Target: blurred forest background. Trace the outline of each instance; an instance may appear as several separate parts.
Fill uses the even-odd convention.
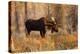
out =
[[[13,52],[22,52],[27,51],[25,52],[38,51],[56,50],[59,49],[57,50],[72,49],[79,47],[77,46],[78,44],[77,42],[79,41],[77,39],[78,35],[77,37],[78,31],[77,33],[78,29],[78,7],[77,5],[61,4],[44,3],[40,3],[28,2],[19,2],[11,1],[13,2],[9,2],[9,35],[10,33],[9,38],[9,50],[11,50]],[[51,32],[47,31],[46,36],[43,40],[38,32],[35,31],[31,32],[30,36],[26,36],[25,28],[25,24],[24,24],[27,19],[39,19],[41,17],[46,17],[46,19],[50,20],[50,17],[55,17],[57,25],[58,25],[59,32],[49,33]]]

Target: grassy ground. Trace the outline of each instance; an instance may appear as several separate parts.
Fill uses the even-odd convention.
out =
[[[46,51],[59,50],[69,49],[73,49],[77,48],[77,41],[78,43],[77,38],[77,34],[76,33],[74,34],[68,35],[70,34],[62,35],[55,33],[51,34],[50,30],[49,32],[46,33],[46,37],[45,38],[41,38],[40,34],[38,33],[40,32],[31,32],[31,34],[26,36],[12,36],[12,51],[15,52],[31,52],[42,51]]]

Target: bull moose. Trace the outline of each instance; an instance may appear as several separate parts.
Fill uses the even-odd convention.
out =
[[[37,20],[29,19],[25,22],[25,25],[28,33],[29,35],[31,31],[40,31],[40,34],[42,38],[45,37],[46,30],[45,26],[49,26],[50,25],[46,25],[45,22],[45,17],[41,17],[41,18]],[[58,32],[58,30],[56,28],[56,24],[52,23],[52,27],[51,32],[55,31]]]

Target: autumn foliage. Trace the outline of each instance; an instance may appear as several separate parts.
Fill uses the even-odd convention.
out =
[[[73,49],[78,48],[78,31],[77,33],[78,27],[78,6],[76,5],[62,4],[42,3],[27,2],[11,1],[9,3],[9,50],[12,52],[29,52],[44,51],[49,51],[58,50],[62,50]],[[45,38],[41,38],[39,31],[32,31],[31,30],[30,35],[28,35],[25,27],[25,21],[28,19],[38,19],[42,17],[45,17],[45,20],[52,20],[49,18],[54,17],[56,21],[56,25],[58,26],[58,32],[55,32],[51,33],[51,30],[50,30],[46,28],[46,31]]]

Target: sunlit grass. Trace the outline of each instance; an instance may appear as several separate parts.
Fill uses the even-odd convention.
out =
[[[13,46],[11,46],[15,48],[11,50],[15,52],[26,52],[24,51],[29,52],[34,51],[32,52],[40,51],[44,51],[57,50],[62,50],[69,49],[73,49],[77,48],[78,43],[76,42],[78,42],[77,38],[77,34],[70,34],[72,35],[68,34],[64,35],[60,35],[56,33],[50,34],[46,34],[46,37],[45,38],[41,38],[40,34],[39,33],[34,33],[33,31],[30,35],[29,37],[29,35],[24,37],[25,38],[21,38],[24,36],[12,36],[13,43],[12,41]]]

